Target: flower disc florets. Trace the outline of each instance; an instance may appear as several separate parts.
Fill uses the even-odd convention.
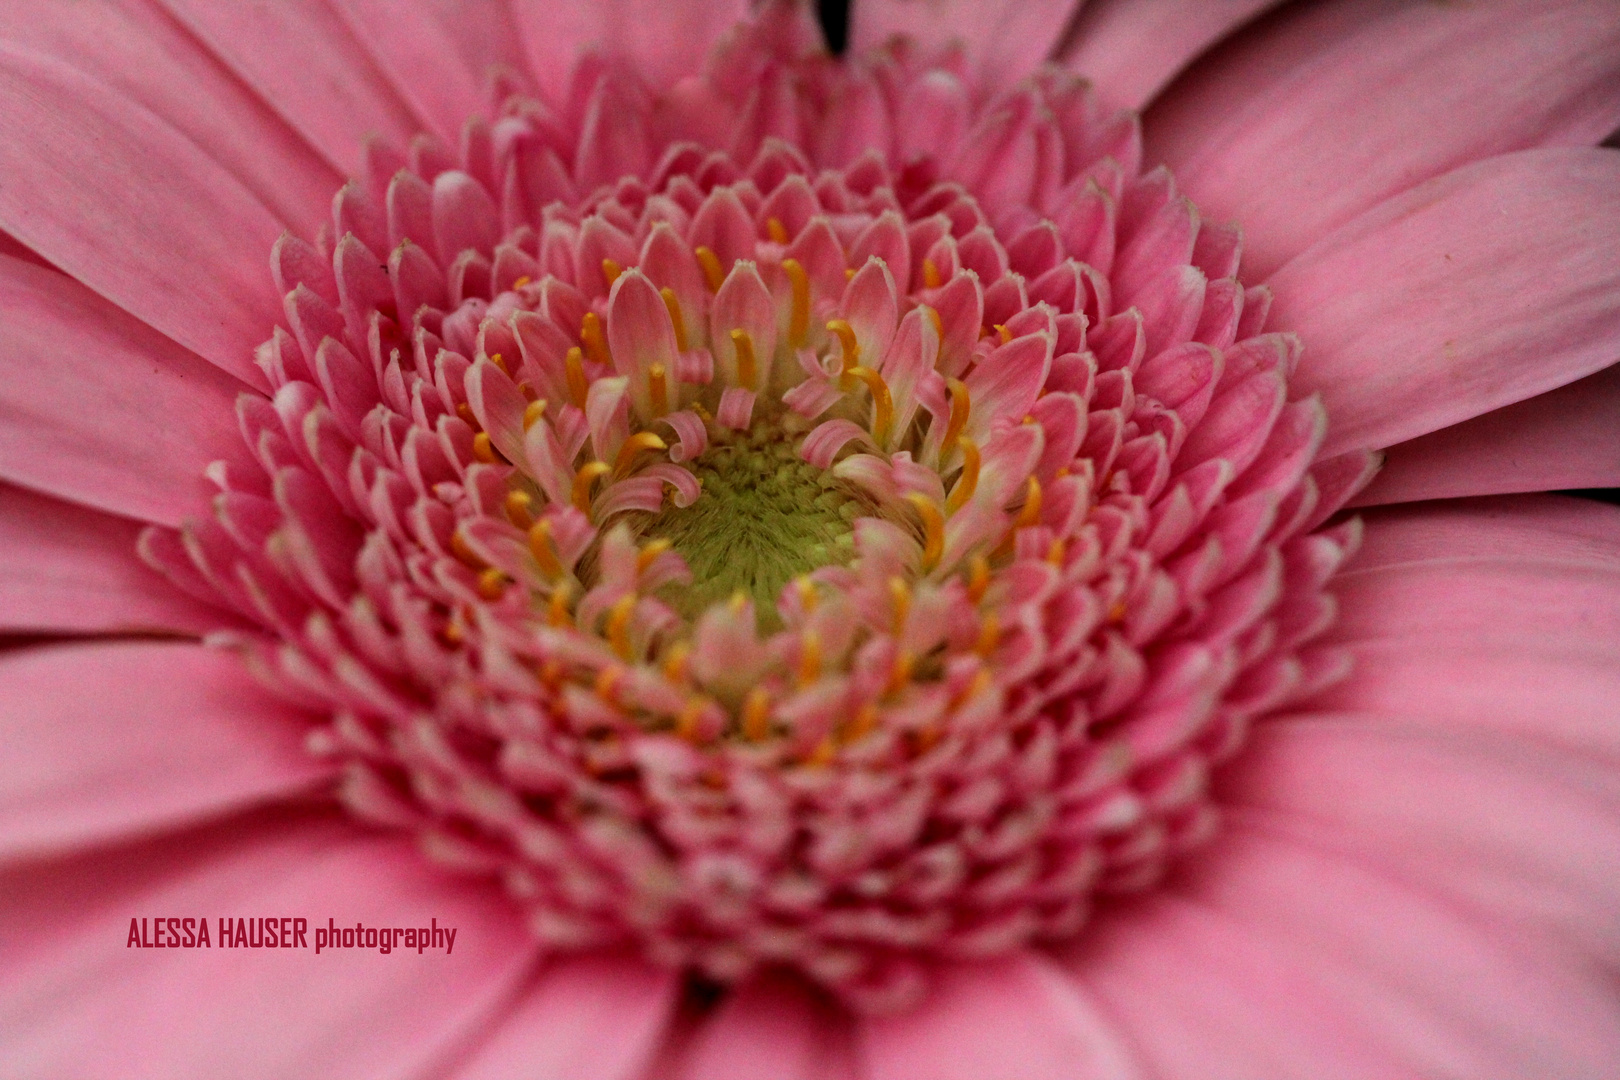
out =
[[[1076,932],[1096,894],[1141,889],[1213,828],[1208,768],[1237,748],[1248,720],[1332,675],[1334,658],[1302,650],[1333,613],[1321,587],[1346,548],[1346,534],[1313,536],[1320,487],[1310,471],[1326,422],[1316,401],[1288,402],[1294,339],[1260,333],[1266,294],[1237,284],[1238,234],[1201,223],[1163,171],[1139,177],[1135,122],[1098,114],[1084,85],[1044,72],[1002,99],[974,104],[947,58],[917,58],[900,45],[848,67],[832,64],[771,13],[724,43],[706,76],[656,98],[627,74],[585,62],[570,106],[511,94],[493,124],[470,120],[459,154],[422,138],[405,163],[374,147],[371,176],[338,194],[332,241],[283,238],[273,256],[289,319],[258,355],[275,397],[243,396],[240,422],[260,469],[220,466],[214,517],[144,539],[149,559],[255,620],[266,632],[236,637],[269,681],[328,717],[311,746],[348,763],[342,798],[360,816],[416,830],[438,860],[500,875],[544,939],[563,949],[631,943],[652,957],[727,981],[769,964],[796,969],[859,1006],[895,1006],[915,993],[929,958],[985,954]]]

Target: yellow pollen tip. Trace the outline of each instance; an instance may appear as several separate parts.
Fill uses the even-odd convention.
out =
[[[520,289],[530,284],[533,280],[531,276],[527,275],[523,275],[514,281],[511,287],[515,290]]]
[[[689,341],[679,301],[673,289],[667,286],[660,289],[660,295],[670,316],[672,322],[678,350],[685,353],[689,348]]]
[[[589,384],[583,368],[583,356],[581,348],[576,346],[568,349],[565,359],[565,370],[567,386],[571,401],[579,409],[584,410],[588,396]]]
[[[871,703],[866,703],[861,706],[848,724],[844,732],[844,742],[849,743],[857,741],[869,734],[876,728],[879,715],[877,707]]]
[[[563,576],[564,570],[557,553],[551,531],[551,521],[547,518],[539,518],[528,530],[528,543],[530,551],[544,575],[550,580],[557,580]],[[510,498],[508,504],[510,509]]]
[[[1116,623],[1124,620],[1128,610],[1127,605],[1122,601],[1116,601],[1109,609],[1107,613],[1107,621]]]
[[[607,464],[599,461],[585,463],[576,473],[572,485],[571,498],[572,504],[589,517],[591,504],[590,495],[592,487],[596,480],[609,474],[612,470]]]
[[[833,319],[826,324],[826,329],[837,337],[842,349],[841,370],[846,375],[859,364],[860,355],[859,344],[852,326],[844,319]],[[848,379],[844,379],[845,389],[849,387]]]
[[[808,273],[797,259],[787,258],[780,263],[791,284],[791,305],[788,334],[790,348],[801,348],[807,339],[810,313],[810,293]]]
[[[700,246],[694,249],[694,254],[703,272],[707,284],[711,292],[717,292],[723,283],[725,275],[719,258],[713,250],[705,246]]]
[[[924,287],[928,289],[938,289],[942,283],[942,275],[936,263],[930,258],[924,258],[922,265]]]
[[[622,478],[631,472],[637,454],[643,451],[661,451],[667,449],[667,444],[657,435],[649,431],[642,431],[628,437],[622,445],[616,457],[613,472],[616,477]]]
[[[456,415],[472,428],[476,431],[480,427],[475,415],[467,403],[463,402],[456,406]]]
[[[672,646],[662,664],[662,673],[666,679],[679,685],[685,685],[688,681],[688,672],[690,653],[690,646],[682,641]]]
[[[1060,568],[1063,566],[1066,555],[1066,543],[1062,537],[1057,537],[1052,540],[1046,555],[1046,561],[1052,565]]]
[[[800,639],[800,651],[797,674],[798,681],[800,688],[810,686],[820,678],[822,667],[822,652],[819,634],[813,629],[806,629]]]
[[[653,363],[647,368],[648,385],[652,411],[655,416],[663,416],[669,412],[669,399],[668,384],[666,380],[667,369],[663,363]]]
[[[959,441],[963,459],[962,471],[947,500],[946,509],[947,514],[953,514],[968,502],[975,492],[981,469],[982,457],[977,445],[972,439],[962,438]]]
[[[486,565],[483,560],[471,550],[461,532],[457,530],[451,534],[449,546],[454,557],[474,571],[482,571]]]
[[[501,460],[494,448],[489,435],[485,432],[480,431],[473,438],[473,454],[478,461],[488,464],[494,464]]]
[[[794,586],[798,594],[802,611],[808,615],[816,609],[819,597],[814,581],[808,575],[802,575],[794,580]]]
[[[968,388],[961,380],[953,378],[947,380],[947,385],[950,395],[950,407],[945,434],[940,447],[941,458],[949,455],[956,447],[958,439],[965,428],[971,413],[971,400]]]
[[[688,700],[675,720],[675,735],[689,742],[697,742],[699,737],[698,725],[707,706],[706,698],[695,696]]]
[[[891,576],[887,582],[893,608],[893,615],[891,629],[893,636],[901,637],[910,613],[912,594],[910,588],[900,576]]]
[[[484,599],[492,601],[499,600],[504,593],[507,581],[506,575],[496,568],[491,567],[484,570],[479,574],[477,588],[479,593]]]
[[[728,606],[731,613],[735,616],[740,616],[746,608],[748,601],[748,594],[742,590],[738,589],[732,593],[728,601]]]
[[[844,274],[846,281],[852,280],[856,272],[853,268],[845,267]]]
[[[994,677],[989,668],[981,667],[975,674],[972,680],[957,698],[955,702],[958,706],[979,696],[990,689],[994,681]]]
[[[544,399],[538,399],[528,403],[525,408],[523,420],[524,431],[528,430],[544,416],[549,403]]]
[[[601,318],[595,311],[589,311],[584,314],[581,326],[580,339],[586,355],[592,360],[600,364],[611,366],[612,358],[606,340]]]
[[[929,305],[922,305],[922,309],[933,328],[937,340],[943,343],[944,333],[942,319],[937,309]]]
[[[756,687],[748,695],[744,704],[741,720],[742,730],[745,737],[756,742],[763,740],[769,733],[769,715],[771,703],[768,692],[763,687]]]
[[[970,601],[976,605],[982,600],[988,588],[990,581],[990,566],[987,558],[981,554],[975,554],[970,561],[968,583],[967,587]]]
[[[605,636],[617,655],[627,660],[632,658],[632,647],[629,635],[629,622],[637,602],[637,596],[632,593],[621,598],[614,603],[607,616],[605,631]]]
[[[778,217],[770,217],[766,223],[768,236],[771,241],[780,245],[786,245],[790,239],[786,226]]]
[[[602,272],[607,284],[611,287],[617,280],[624,270],[619,263],[610,258],[603,258],[601,265]]]
[[[874,409],[871,430],[874,441],[882,448],[887,441],[894,416],[893,400],[889,389],[879,373],[872,369],[861,366],[846,369],[844,375],[846,379],[858,379],[866,385],[873,398]]]
[[[534,524],[532,512],[533,500],[527,492],[520,490],[512,490],[505,496],[504,507],[508,520],[517,528],[527,530]]]
[[[837,744],[831,736],[827,736],[820,741],[806,760],[806,764],[813,767],[823,767],[831,763],[837,752]]]
[[[978,655],[984,658],[990,658],[999,643],[1001,635],[1000,617],[994,612],[990,612],[983,617],[973,650]]]
[[[637,558],[637,575],[645,573],[657,558],[672,548],[672,543],[666,538],[656,538],[641,548]]]
[[[1003,324],[995,324],[994,328],[998,335],[1002,344],[1006,344],[1012,340],[1012,335],[1009,329]]]
[[[885,693],[894,694],[905,688],[911,680],[916,659],[907,651],[901,649],[896,655],[891,669],[889,681],[886,686]]]
[[[502,372],[510,377],[511,373],[501,353],[495,353],[489,357],[491,363],[501,370]]]
[[[938,564],[943,552],[945,520],[938,506],[925,495],[913,492],[905,496],[917,511],[924,527],[924,543],[922,555],[922,568],[924,573],[932,571]]]
[[[618,697],[618,689],[625,675],[625,669],[619,666],[605,667],[599,672],[595,681],[594,688],[597,695],[612,706],[618,707],[621,703]]]
[[[739,328],[730,331],[730,338],[735,349],[738,378],[738,383],[743,389],[752,390],[756,389],[757,363],[752,338],[746,330]]]
[[[1026,497],[1025,502],[1015,522],[1015,528],[1027,528],[1035,526],[1039,523],[1043,499],[1041,486],[1037,478],[1033,475],[1028,478],[1026,486]]]
[[[561,628],[570,626],[572,622],[572,615],[569,605],[572,588],[565,583],[552,592],[548,608],[548,623],[553,627]]]

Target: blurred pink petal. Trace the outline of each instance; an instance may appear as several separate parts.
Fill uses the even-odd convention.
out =
[[[1059,46],[1074,12],[1085,0],[937,0],[931,3],[918,3],[913,0],[872,0],[851,5],[850,45],[855,51],[879,47],[894,35],[905,35],[928,49],[961,49],[967,72],[976,78],[992,78],[1008,85],[1034,70]]]

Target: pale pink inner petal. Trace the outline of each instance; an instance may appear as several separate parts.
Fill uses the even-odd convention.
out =
[[[255,684],[236,658],[189,642],[128,642],[52,646],[8,653],[0,663],[6,694],[0,713],[9,765],[0,787],[0,855],[11,858],[96,843],[166,827],[313,788],[332,775],[333,767],[303,752],[307,722]]]
[[[851,5],[850,46],[859,50],[880,46],[894,34],[907,34],[926,47],[962,49],[972,73],[988,87],[1008,86],[1044,62],[1059,43],[1077,5],[1075,0],[947,0],[926,4],[900,0],[865,0]]]

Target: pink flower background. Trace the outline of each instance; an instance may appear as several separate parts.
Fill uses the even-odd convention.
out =
[[[0,635],[0,1074],[22,1077],[864,1078],[946,1080],[1606,1077],[1620,1061],[1620,509],[1543,492],[1620,484],[1620,153],[1598,146],[1620,125],[1620,10],[1611,0],[1275,3],[1247,0],[855,0],[852,50],[904,33],[930,44],[962,40],[968,77],[986,94],[1051,61],[1092,78],[1106,102],[1142,110],[1147,164],[1166,163],[1205,218],[1243,226],[1245,282],[1272,290],[1271,324],[1306,344],[1292,391],[1321,393],[1331,421],[1325,452],[1386,450],[1384,470],[1359,497],[1366,539],[1333,586],[1353,675],[1286,716],[1266,720],[1217,782],[1224,831],[1157,890],[1104,908],[1070,945],[942,967],[924,1005],[896,1017],[855,1018],[789,979],[759,978],[711,1001],[685,991],[680,976],[620,954],[544,955],[498,888],[432,868],[406,839],[360,826],[334,808],[329,767],[303,750],[304,725],[227,654],[199,642],[220,617],[175,590],[135,555],[143,524],[176,525],[209,497],[203,469],[239,446],[234,397],[264,386],[252,350],[283,317],[267,256],[283,230],[313,237],[373,132],[402,145],[424,128],[453,141],[467,116],[489,109],[486,73],[502,67],[557,99],[578,51],[600,45],[662,87],[692,73],[745,4],[455,0],[5,0],[0,33]],[[124,949],[130,917],[294,915],[379,925],[455,924],[453,955]]]

